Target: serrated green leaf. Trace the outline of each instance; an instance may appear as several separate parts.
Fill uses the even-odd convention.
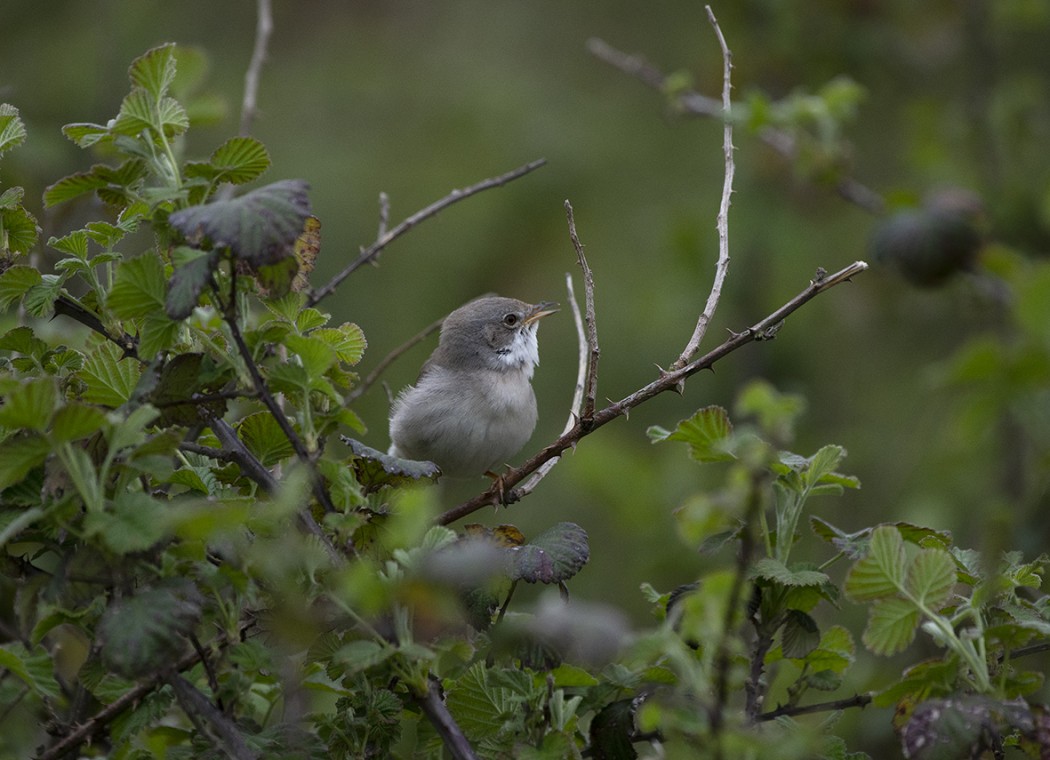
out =
[[[920,621],[920,612],[911,602],[897,597],[875,599],[869,611],[868,623],[862,637],[863,642],[869,650],[878,655],[891,655],[904,650],[913,640]]]
[[[113,286],[107,298],[107,305],[120,319],[139,319],[163,310],[165,303],[165,276],[163,263],[156,253],[149,252],[135,258],[123,261],[117,267]]]
[[[241,184],[254,180],[269,168],[271,161],[265,146],[258,140],[251,137],[239,136],[227,140],[210,156],[209,163],[217,170],[216,181]]]
[[[312,377],[321,375],[336,363],[337,359],[336,350],[329,344],[319,339],[309,336],[302,336],[291,334],[284,341],[289,350],[299,357],[306,372]]]
[[[79,147],[84,148],[90,147],[112,136],[107,126],[91,123],[73,123],[63,126],[62,131],[65,136]]]
[[[106,181],[97,176],[92,170],[69,175],[48,186],[45,190],[43,197],[45,208],[49,208],[87,193],[93,192],[106,186]]]
[[[13,265],[0,274],[0,309],[6,309],[13,303],[17,302],[33,287],[42,282],[42,277],[39,271],[32,267],[21,265]]]
[[[47,344],[35,336],[31,328],[27,326],[19,326],[0,336],[0,349],[12,351],[42,359],[48,348]]]
[[[29,211],[21,207],[10,209],[0,209],[0,242],[6,243],[6,250],[15,253],[27,253],[35,246],[40,230],[35,218]]]
[[[935,610],[940,608],[948,599],[957,580],[956,565],[949,552],[933,549],[924,549],[912,558],[908,568],[906,588],[918,601]]]
[[[294,454],[294,450],[289,440],[270,412],[259,412],[245,417],[237,427],[238,433],[245,444],[264,466],[270,467]]]
[[[91,458],[83,448],[66,444],[57,451],[69,477],[84,503],[84,508],[89,512],[99,512],[103,507],[103,497],[96,468]]]
[[[472,738],[479,739],[497,736],[507,719],[511,718],[521,705],[523,699],[509,688],[490,686],[487,669],[482,661],[472,666],[464,675],[447,685],[446,694],[446,702],[450,711],[465,733]]]
[[[895,594],[903,587],[906,569],[906,558],[903,541],[900,533],[895,527],[883,525],[876,527],[871,536],[868,555],[854,564],[847,575],[845,586],[846,594],[855,601],[867,601]]]
[[[166,534],[165,509],[162,504],[152,497],[142,492],[125,492],[117,495],[112,504],[102,511],[90,512],[85,519],[85,529],[88,536],[100,536],[104,544],[113,552],[120,555],[145,551],[164,538]]]
[[[0,444],[0,492],[18,482],[22,481],[31,470],[44,462],[51,450],[51,445],[47,440],[40,436],[34,434],[25,436],[12,436]]]
[[[345,323],[336,328],[321,328],[313,330],[310,335],[323,341],[334,348],[340,361],[352,365],[357,364],[362,358],[367,347],[367,341],[361,328],[353,323]]]
[[[219,261],[218,251],[205,252],[185,246],[180,246],[177,250],[187,262],[176,267],[170,282],[165,304],[165,311],[171,319],[181,320],[187,317],[197,305],[201,294],[210,281]]]
[[[300,180],[283,180],[263,187],[231,200],[219,200],[203,206],[195,206],[176,212],[169,217],[169,223],[190,242],[206,241],[214,248],[230,248],[236,256],[256,266],[274,263],[292,254],[294,245],[310,212],[307,182]]]
[[[41,282],[31,287],[25,294],[23,303],[28,314],[41,318],[48,318],[53,315],[55,302],[61,293],[65,278],[64,275],[55,275],[47,274],[41,276]]]
[[[766,557],[757,561],[751,568],[751,577],[773,582],[784,586],[795,587],[804,587],[821,586],[830,582],[830,578],[825,573],[809,568],[789,568],[777,559],[770,557]]]
[[[180,324],[170,319],[164,311],[158,311],[148,315],[142,322],[139,333],[138,354],[141,359],[150,360],[157,355],[170,349],[176,343],[180,330]]]
[[[61,697],[62,691],[54,675],[54,663],[50,655],[43,647],[37,646],[30,652],[21,643],[10,642],[0,645],[0,669],[9,672],[23,682],[37,695],[44,698],[57,700]]]
[[[790,609],[786,613],[784,625],[781,632],[781,639],[784,656],[795,659],[804,658],[816,649],[820,642],[820,632],[815,620],[807,614],[798,610]]]
[[[579,572],[589,559],[589,546],[587,534],[579,525],[569,522],[563,522],[555,525],[535,537],[523,546],[511,548],[512,564],[509,576],[515,580],[524,580],[529,583],[559,583],[569,579]]]
[[[201,615],[201,597],[189,581],[173,581],[167,586],[140,591],[112,605],[101,618],[98,628],[102,660],[115,672],[131,679],[154,673],[165,663],[171,662],[185,646],[185,636],[194,629]]]
[[[136,447],[144,443],[148,438],[147,428],[159,417],[159,411],[147,403],[135,408],[125,417],[121,418],[120,412],[110,414],[111,425],[108,436],[111,453],[117,453],[126,448]]]
[[[25,381],[8,389],[0,407],[0,425],[8,428],[41,431],[46,429],[57,405],[58,395],[54,380],[48,377]]]
[[[68,442],[82,439],[101,430],[106,421],[105,414],[95,407],[77,402],[71,402],[59,409],[54,416],[50,433],[51,439],[58,443]]]
[[[648,430],[649,437],[654,443],[666,440],[685,442],[689,445],[691,456],[699,462],[729,461],[735,458],[729,447],[731,443],[732,425],[725,409],[718,406],[710,406],[700,410],[690,418],[680,422],[674,431],[669,432],[654,426]]]
[[[134,60],[128,70],[129,79],[134,86],[140,87],[157,99],[162,98],[176,77],[176,59],[174,53],[175,47],[174,43],[167,43],[151,49]]]
[[[88,402],[115,408],[121,406],[129,399],[137,384],[142,371],[141,365],[129,358],[123,358],[121,350],[110,342],[101,344],[89,354],[82,369],[76,374],[85,384],[83,399]]]
[[[20,117],[18,109],[7,103],[0,103],[0,155],[24,143],[27,133],[23,122]]]

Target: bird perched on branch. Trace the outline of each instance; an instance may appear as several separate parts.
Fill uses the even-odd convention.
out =
[[[530,381],[539,362],[537,332],[539,319],[556,311],[556,304],[544,302],[533,305],[511,298],[490,296],[476,299],[453,311],[442,324],[439,344],[422,368],[416,384],[403,390],[393,404],[390,421],[391,456],[435,462],[446,476],[461,477],[492,473],[521,449],[533,432],[537,419],[536,399]]]

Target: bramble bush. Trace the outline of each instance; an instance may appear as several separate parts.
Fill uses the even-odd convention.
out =
[[[1024,657],[1046,647],[1050,604],[1040,589],[1047,557],[980,556],[934,528],[899,522],[847,533],[811,510],[861,485],[842,469],[846,450],[833,444],[803,456],[788,449],[805,401],[758,382],[742,388],[735,410],[705,407],[671,429],[651,428],[648,436],[662,447],[683,447],[699,466],[722,469],[719,489],[698,493],[678,510],[680,541],[719,558],[719,568],[672,590],[642,587],[655,612],[652,627],[632,631],[619,611],[569,597],[569,586],[592,552],[584,526],[561,522],[532,537],[512,527],[438,526],[433,466],[391,458],[343,435],[364,429],[350,405],[367,339],[354,323],[332,324],[308,278],[322,245],[306,182],[284,179],[236,193],[266,172],[268,150],[254,137],[232,137],[202,161],[180,156],[193,91],[179,76],[180,49],[167,44],[132,62],[130,92],[108,124],[69,124],[64,134],[103,162],[53,183],[43,197],[46,208],[93,194],[106,205],[99,219],[45,243],[62,257],[45,273],[38,264],[37,224],[18,186],[0,194],[0,415],[0,753],[10,757],[586,757],[855,758],[835,728],[842,711],[869,705],[888,709],[907,757],[954,759],[1015,747],[1028,756],[1046,757],[1050,720],[1045,705],[1026,701],[1044,682]],[[1050,368],[1048,269],[999,253],[998,274],[1020,291],[1014,342],[972,341],[947,370],[944,380],[1019,406],[1038,402]],[[905,653],[918,636],[935,655],[908,664],[894,684],[874,694],[852,678],[858,659]],[[869,609],[863,632],[819,624],[817,611],[857,603]],[[23,144],[27,132],[14,106],[0,105],[0,155]],[[827,556],[816,562],[796,557],[796,539],[807,527],[825,542]],[[513,609],[513,592],[521,582],[549,585],[551,592],[530,609]],[[843,690],[849,697],[823,701],[820,695]]]

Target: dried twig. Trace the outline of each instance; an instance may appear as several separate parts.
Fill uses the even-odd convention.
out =
[[[587,42],[588,50],[598,59],[637,79],[652,89],[665,93],[669,92],[667,75],[640,56],[626,54],[600,39],[594,38]],[[881,195],[852,177],[844,176],[839,178],[835,186],[837,194],[845,200],[875,215],[885,214],[886,204]],[[692,90],[675,90],[674,103],[682,113],[703,118],[721,118],[723,114],[722,106],[718,99],[712,98]],[[758,131],[758,138],[787,160],[794,160],[798,147],[791,133],[768,125]]]
[[[550,459],[557,457],[598,428],[626,414],[633,408],[666,391],[675,389],[682,380],[702,370],[711,368],[717,361],[749,343],[773,338],[784,320],[799,308],[824,291],[848,281],[868,268],[866,262],[858,261],[830,275],[820,269],[808,286],[786,303],[750,327],[738,333],[734,333],[719,346],[677,370],[662,372],[658,378],[620,400],[612,403],[595,413],[590,425],[586,428],[577,422],[572,429],[555,440],[525,462],[522,466],[508,470],[502,477],[503,492],[494,484],[477,496],[456,506],[438,517],[438,524],[449,524],[486,506],[512,503],[521,497],[514,487]]]
[[[386,246],[421,222],[437,214],[449,206],[485,190],[502,186],[531,172],[545,164],[545,159],[538,159],[499,176],[483,180],[466,188],[454,190],[444,197],[408,217],[396,226],[378,237],[372,244],[362,250],[359,256],[330,280],[327,284],[316,290],[307,298],[306,306],[313,306],[330,295],[351,274],[365,264],[374,262]]]
[[[354,388],[346,397],[347,403],[354,401],[368,391],[391,364],[402,355],[437,331],[442,325],[444,317],[433,322],[407,341],[394,349],[384,357],[359,385]]]
[[[253,121],[257,115],[257,98],[261,69],[267,57],[267,51],[269,40],[273,30],[273,22],[271,0],[257,0],[257,10],[258,14],[255,41],[250,63],[245,75],[245,83],[240,122],[240,134],[245,136],[250,134]]]
[[[723,187],[719,211],[717,217],[717,227],[719,238],[719,256],[717,261],[715,277],[704,308],[698,320],[693,333],[681,354],[671,365],[671,369],[677,369],[685,365],[697,352],[718,305],[729,265],[728,214],[731,198],[735,168],[733,157],[733,127],[731,117],[731,81],[732,57],[722,32],[710,6],[705,6],[708,18],[715,31],[723,55],[723,81],[722,104],[724,125],[723,148],[725,166]]]
[[[585,424],[593,417],[596,396],[598,363],[600,356],[600,351],[597,336],[594,302],[594,283],[592,273],[584,254],[584,250],[577,233],[573,211],[570,201],[566,200],[564,204],[566,211],[570,238],[577,256],[577,260],[582,270],[585,289],[586,344],[588,355],[585,390],[582,408],[578,412],[581,421]]]

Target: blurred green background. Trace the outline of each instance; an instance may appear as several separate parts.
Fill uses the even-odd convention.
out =
[[[306,178],[324,231],[317,286],[376,237],[379,192],[390,194],[393,223],[452,190],[543,156],[549,165],[519,181],[458,204],[391,245],[377,267],[359,270],[324,305],[338,321],[359,322],[371,342],[362,373],[430,321],[483,292],[565,302],[564,273],[576,270],[562,203],[570,199],[595,277],[602,360],[598,396],[618,399],[651,380],[684,346],[710,288],[718,245],[715,223],[722,185],[722,124],[675,116],[664,98],[589,55],[585,41],[596,36],[628,52],[639,52],[667,72],[687,71],[696,90],[718,97],[722,57],[701,3],[670,0],[658,3],[473,0],[458,2],[278,2],[253,133],[269,147],[274,164],[265,179]],[[945,363],[962,344],[1002,323],[1001,299],[986,278],[958,277],[939,289],[920,290],[877,269],[820,297],[791,318],[773,342],[750,345],[689,382],[683,397],[666,394],[588,438],[554,470],[531,498],[506,512],[478,514],[487,523],[514,522],[529,534],[562,519],[580,523],[591,535],[592,561],[573,583],[574,594],[623,605],[640,625],[650,620],[639,583],[666,590],[725,558],[703,558],[675,538],[674,510],[696,490],[719,483],[718,467],[698,468],[678,447],[649,445],[644,431],[651,423],[670,427],[704,404],[730,405],[744,382],[758,376],[809,401],[793,449],[808,455],[827,442],[848,448],[847,471],[862,478],[863,490],[813,504],[820,515],[847,529],[901,519],[950,530],[964,547],[1014,546],[1036,555],[1048,544],[1042,476],[1031,476],[1017,440],[972,414],[970,400],[942,383]],[[713,5],[734,56],[734,96],[779,99],[846,75],[867,92],[848,128],[852,175],[891,200],[914,199],[945,184],[969,188],[984,196],[996,247],[1037,258],[1050,248],[1050,71],[1050,4],[1042,0],[846,0],[785,3],[774,0],[734,0]],[[162,41],[201,47],[211,60],[205,89],[227,101],[227,117],[188,134],[186,156],[204,156],[238,128],[240,100],[255,30],[254,2],[127,0],[9,0],[0,9],[0,99],[18,106],[30,132],[27,145],[4,159],[3,184],[22,184],[47,236],[72,229],[85,208],[40,209],[44,186],[97,160],[61,137],[61,124],[112,118],[127,90],[126,68],[133,58]],[[819,265],[830,271],[866,257],[876,218],[841,199],[741,128],[736,133],[736,189],[729,218],[732,259],[728,284],[704,348],[761,318],[802,289]],[[570,313],[566,310],[543,323],[537,387],[542,419],[524,457],[554,437],[565,423],[576,372],[577,344]],[[388,399],[378,386],[356,408],[369,427],[366,442],[385,449]],[[403,357],[385,377],[393,391],[413,381],[434,339]],[[487,485],[450,483],[442,495],[451,505]],[[806,535],[812,556],[823,561],[831,552]]]

